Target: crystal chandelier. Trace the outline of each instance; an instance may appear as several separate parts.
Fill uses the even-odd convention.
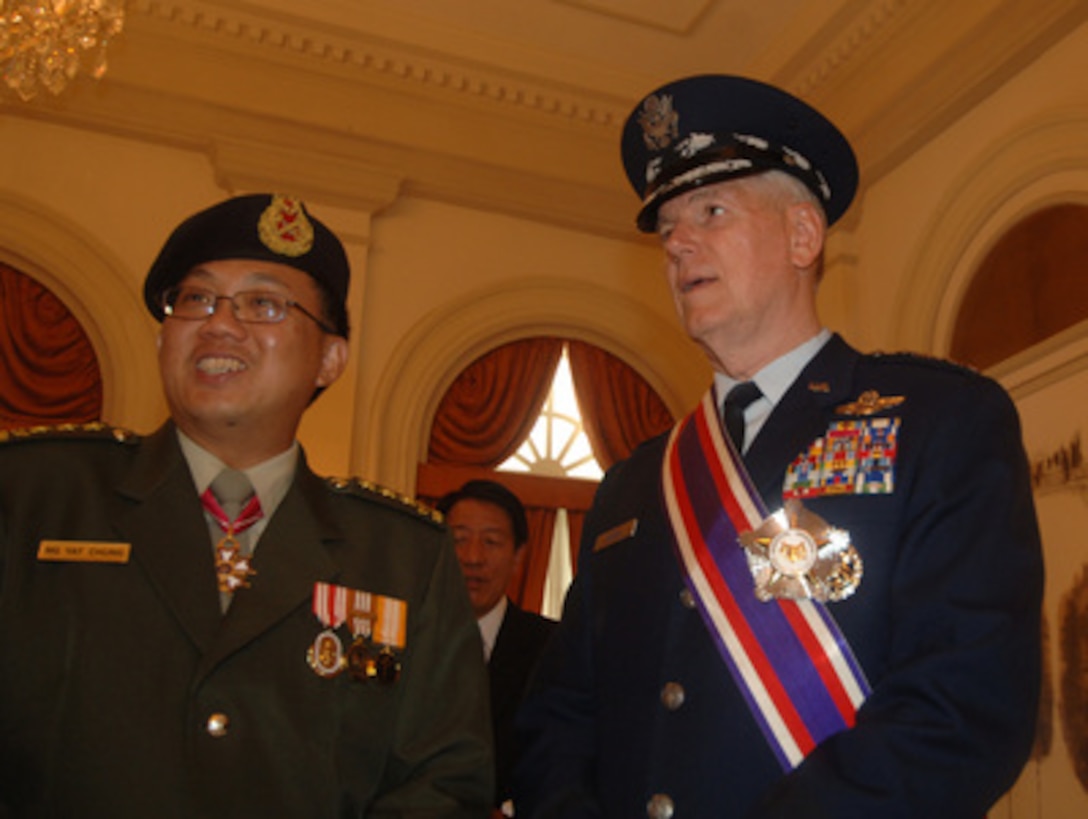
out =
[[[110,39],[121,32],[124,20],[124,0],[0,0],[0,68],[5,83],[24,101],[32,100],[42,87],[53,95],[59,94],[82,68],[97,80],[106,72],[106,50]]]

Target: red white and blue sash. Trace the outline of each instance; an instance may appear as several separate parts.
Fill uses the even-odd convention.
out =
[[[738,542],[739,534],[759,526],[768,515],[732,443],[724,437],[712,390],[705,397],[698,408],[673,428],[663,462],[663,489],[681,568],[720,653],[785,772],[794,769],[820,741],[854,725],[856,711],[871,690],[840,629],[824,605],[811,600],[757,600],[745,551]]]

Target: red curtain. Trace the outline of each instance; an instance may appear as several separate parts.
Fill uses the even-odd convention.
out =
[[[528,506],[526,510],[528,519],[529,537],[522,560],[511,579],[508,589],[508,597],[522,607],[539,613],[542,604],[556,516],[558,508],[544,508]],[[572,572],[576,573],[578,549],[586,511],[567,509],[568,527],[571,547]],[[500,483],[503,477],[497,476]]]
[[[639,443],[671,428],[675,421],[659,396],[631,367],[605,351],[586,343],[571,340],[569,348],[572,376],[586,433],[596,458],[603,470],[628,457]]]
[[[550,554],[551,543],[557,510],[552,508],[526,507],[529,535],[521,561],[510,581],[508,588],[508,597],[522,607],[539,613],[543,599],[543,595]],[[501,475],[496,478],[501,482]]]
[[[586,511],[568,509],[568,522],[570,538],[571,554],[572,574],[576,574],[578,567],[579,546],[581,541],[581,537]]]
[[[511,455],[529,433],[547,396],[562,349],[562,339],[538,338],[514,342],[494,350],[473,362],[453,383],[439,405],[432,430],[428,454],[428,462],[494,467]]]
[[[0,429],[46,424],[91,422],[100,418],[102,405],[101,377],[94,351],[77,320],[51,292],[26,275],[0,264]]]

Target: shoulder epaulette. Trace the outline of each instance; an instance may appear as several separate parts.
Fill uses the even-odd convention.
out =
[[[969,365],[932,355],[914,352],[900,351],[902,352],[874,352],[867,354],[871,358],[882,363],[923,365],[952,372],[977,374],[979,370]]]
[[[30,427],[10,429],[0,429],[0,444],[12,442],[40,440],[84,439],[93,440],[110,440],[124,444],[134,444],[140,440],[140,436],[130,430],[98,422],[93,423],[46,425],[37,425]]]
[[[425,503],[370,481],[357,478],[327,477],[324,481],[333,491],[379,501],[404,511],[408,511],[423,519],[438,525],[442,524],[444,519],[442,514]]]

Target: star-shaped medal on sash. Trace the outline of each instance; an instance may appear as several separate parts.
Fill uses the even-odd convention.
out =
[[[852,544],[848,532],[831,526],[817,515],[806,509],[797,498],[787,499],[783,509],[771,515],[756,528],[740,535],[740,542],[747,552],[749,564],[755,583],[755,594],[760,600],[783,599],[812,599],[819,602],[840,601],[852,595],[859,585],[863,571],[862,559]]]

